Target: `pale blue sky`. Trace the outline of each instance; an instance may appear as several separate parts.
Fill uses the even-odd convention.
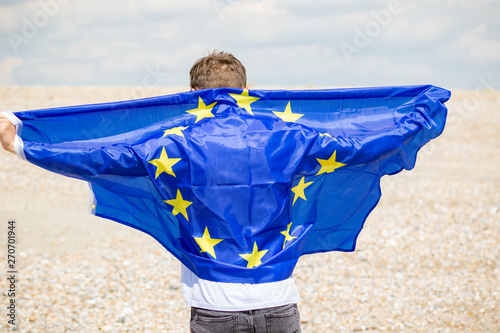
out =
[[[188,70],[194,61],[213,49],[230,51],[246,65],[249,82],[254,88],[271,86],[284,88],[297,86],[332,87],[432,84],[451,89],[500,88],[500,0],[446,0],[438,1],[394,0],[384,1],[338,0],[299,1],[295,0],[86,0],[0,0],[0,84],[31,85],[129,85],[188,86]]]

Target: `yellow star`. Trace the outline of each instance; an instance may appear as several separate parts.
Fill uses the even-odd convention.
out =
[[[212,239],[209,234],[208,227],[206,227],[202,238],[200,238],[194,237],[195,240],[202,250],[199,252],[207,252],[215,259],[217,259],[215,254],[214,247],[216,245],[224,239]]]
[[[321,168],[317,174],[316,175],[316,176],[321,174],[324,173],[331,173],[335,171],[337,169],[347,164],[344,164],[336,161],[336,152],[335,150],[331,157],[327,160],[321,159],[317,159],[320,164],[321,164]]]
[[[251,254],[239,254],[241,257],[248,261],[247,268],[252,268],[258,266],[262,264],[261,260],[264,255],[269,251],[265,250],[259,251],[256,242],[254,242],[253,250]]]
[[[184,137],[184,135],[182,131],[188,128],[186,125],[186,127],[178,126],[180,127],[176,127],[169,129],[165,130],[164,133],[163,137],[167,136],[168,135],[178,135]]]
[[[300,180],[298,185],[292,188],[291,187],[291,191],[295,193],[293,202],[292,206],[294,205],[296,201],[299,197],[307,201],[306,197],[305,196],[304,189],[310,185],[314,183],[313,182],[309,182],[305,183],[304,182],[305,177],[301,177],[303,178]]]
[[[334,138],[328,133],[319,133],[321,137],[322,136],[327,136],[335,140],[335,138]]]
[[[273,110],[273,113],[284,121],[287,122],[296,122],[299,118],[303,116],[303,114],[294,114],[291,109],[290,102],[288,102],[284,112],[274,112]]]
[[[183,200],[183,198],[179,189],[178,188],[176,199],[166,200],[163,201],[168,204],[173,206],[173,211],[171,212],[175,215],[176,215],[180,213],[189,221],[187,212],[186,208],[190,206],[193,203],[186,200]]]
[[[150,161],[149,162],[157,167],[156,171],[155,180],[159,175],[164,172],[173,176],[176,177],[175,173],[174,173],[172,168],[175,164],[181,160],[181,158],[169,158],[166,152],[164,147],[163,146],[161,154],[159,159],[154,159]]]
[[[196,123],[204,118],[213,117],[215,117],[214,116],[211,111],[216,104],[218,102],[215,102],[207,106],[203,101],[201,97],[199,97],[199,101],[198,106],[196,109],[189,110],[185,112],[190,113],[197,116],[195,123]]]
[[[250,104],[260,99],[261,98],[250,96],[249,95],[248,89],[244,89],[240,95],[238,94],[229,93],[230,96],[236,100],[237,104],[240,108],[244,109],[248,112],[253,116],[253,113]]]
[[[292,223],[292,222],[287,225],[287,229],[288,230],[279,232],[285,236],[285,239],[283,244],[283,248],[284,250],[287,241],[290,241],[298,237],[294,237],[290,236],[290,230]]]

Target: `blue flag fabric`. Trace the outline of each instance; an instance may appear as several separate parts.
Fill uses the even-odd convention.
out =
[[[90,182],[95,199],[91,207],[94,214],[135,228],[151,235],[200,278],[213,281],[239,283],[262,283],[282,280],[290,277],[300,255],[329,251],[353,251],[365,220],[380,198],[380,177],[414,167],[418,150],[443,131],[447,112],[444,104],[450,97],[450,91],[432,86],[411,86],[349,89],[297,91],[265,91],[219,88],[123,102],[67,107],[14,113],[21,122],[17,133],[22,139],[22,157],[42,168]]]

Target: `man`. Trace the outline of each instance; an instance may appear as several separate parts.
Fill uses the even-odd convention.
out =
[[[193,332],[203,331],[218,332],[233,332],[235,323],[239,324],[238,332],[252,332],[251,326],[257,332],[263,331],[272,332],[300,332],[300,319],[296,303],[300,300],[298,292],[292,277],[287,280],[257,285],[215,282],[201,279],[183,265],[181,277],[182,283],[181,290],[187,304],[192,307],[191,328]],[[191,90],[225,87],[245,89],[247,85],[245,68],[238,59],[231,54],[223,52],[214,52],[196,61],[190,71],[190,82]],[[268,326],[266,330],[266,319]]]
[[[419,148],[440,134],[444,128],[446,109],[443,104],[449,97],[449,91],[431,86],[309,91],[247,91],[245,68],[231,54],[214,52],[196,62],[190,72],[192,92],[143,100],[12,114],[0,118],[0,139],[4,148],[33,163],[54,172],[88,181],[96,198],[91,207],[96,215],[109,218],[149,233],[182,262],[182,292],[188,305],[192,307],[191,328],[192,332],[300,332],[300,321],[296,304],[300,299],[291,273],[300,255],[329,251],[352,251],[365,220],[380,198],[379,181],[381,176],[413,168]],[[113,122],[113,126],[103,128],[89,137],[74,130],[74,126],[86,133],[104,119]],[[19,138],[12,123],[23,124]],[[114,122],[113,114],[130,121]],[[56,121],[63,133],[54,131]],[[206,90],[220,87],[239,88]]]

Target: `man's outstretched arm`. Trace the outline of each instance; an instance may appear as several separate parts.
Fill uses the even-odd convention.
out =
[[[7,151],[15,154],[14,143],[15,141],[16,129],[15,127],[10,120],[9,120],[4,116],[0,114],[0,141],[3,148]]]
[[[45,143],[41,142],[20,140],[18,148],[17,138],[16,119],[12,120],[6,115],[0,113],[0,142],[5,150],[18,155],[21,158],[50,171],[76,178],[88,180],[98,174],[117,175],[142,175],[147,173],[135,151],[128,144],[112,144],[108,142],[92,146],[71,142]]]

